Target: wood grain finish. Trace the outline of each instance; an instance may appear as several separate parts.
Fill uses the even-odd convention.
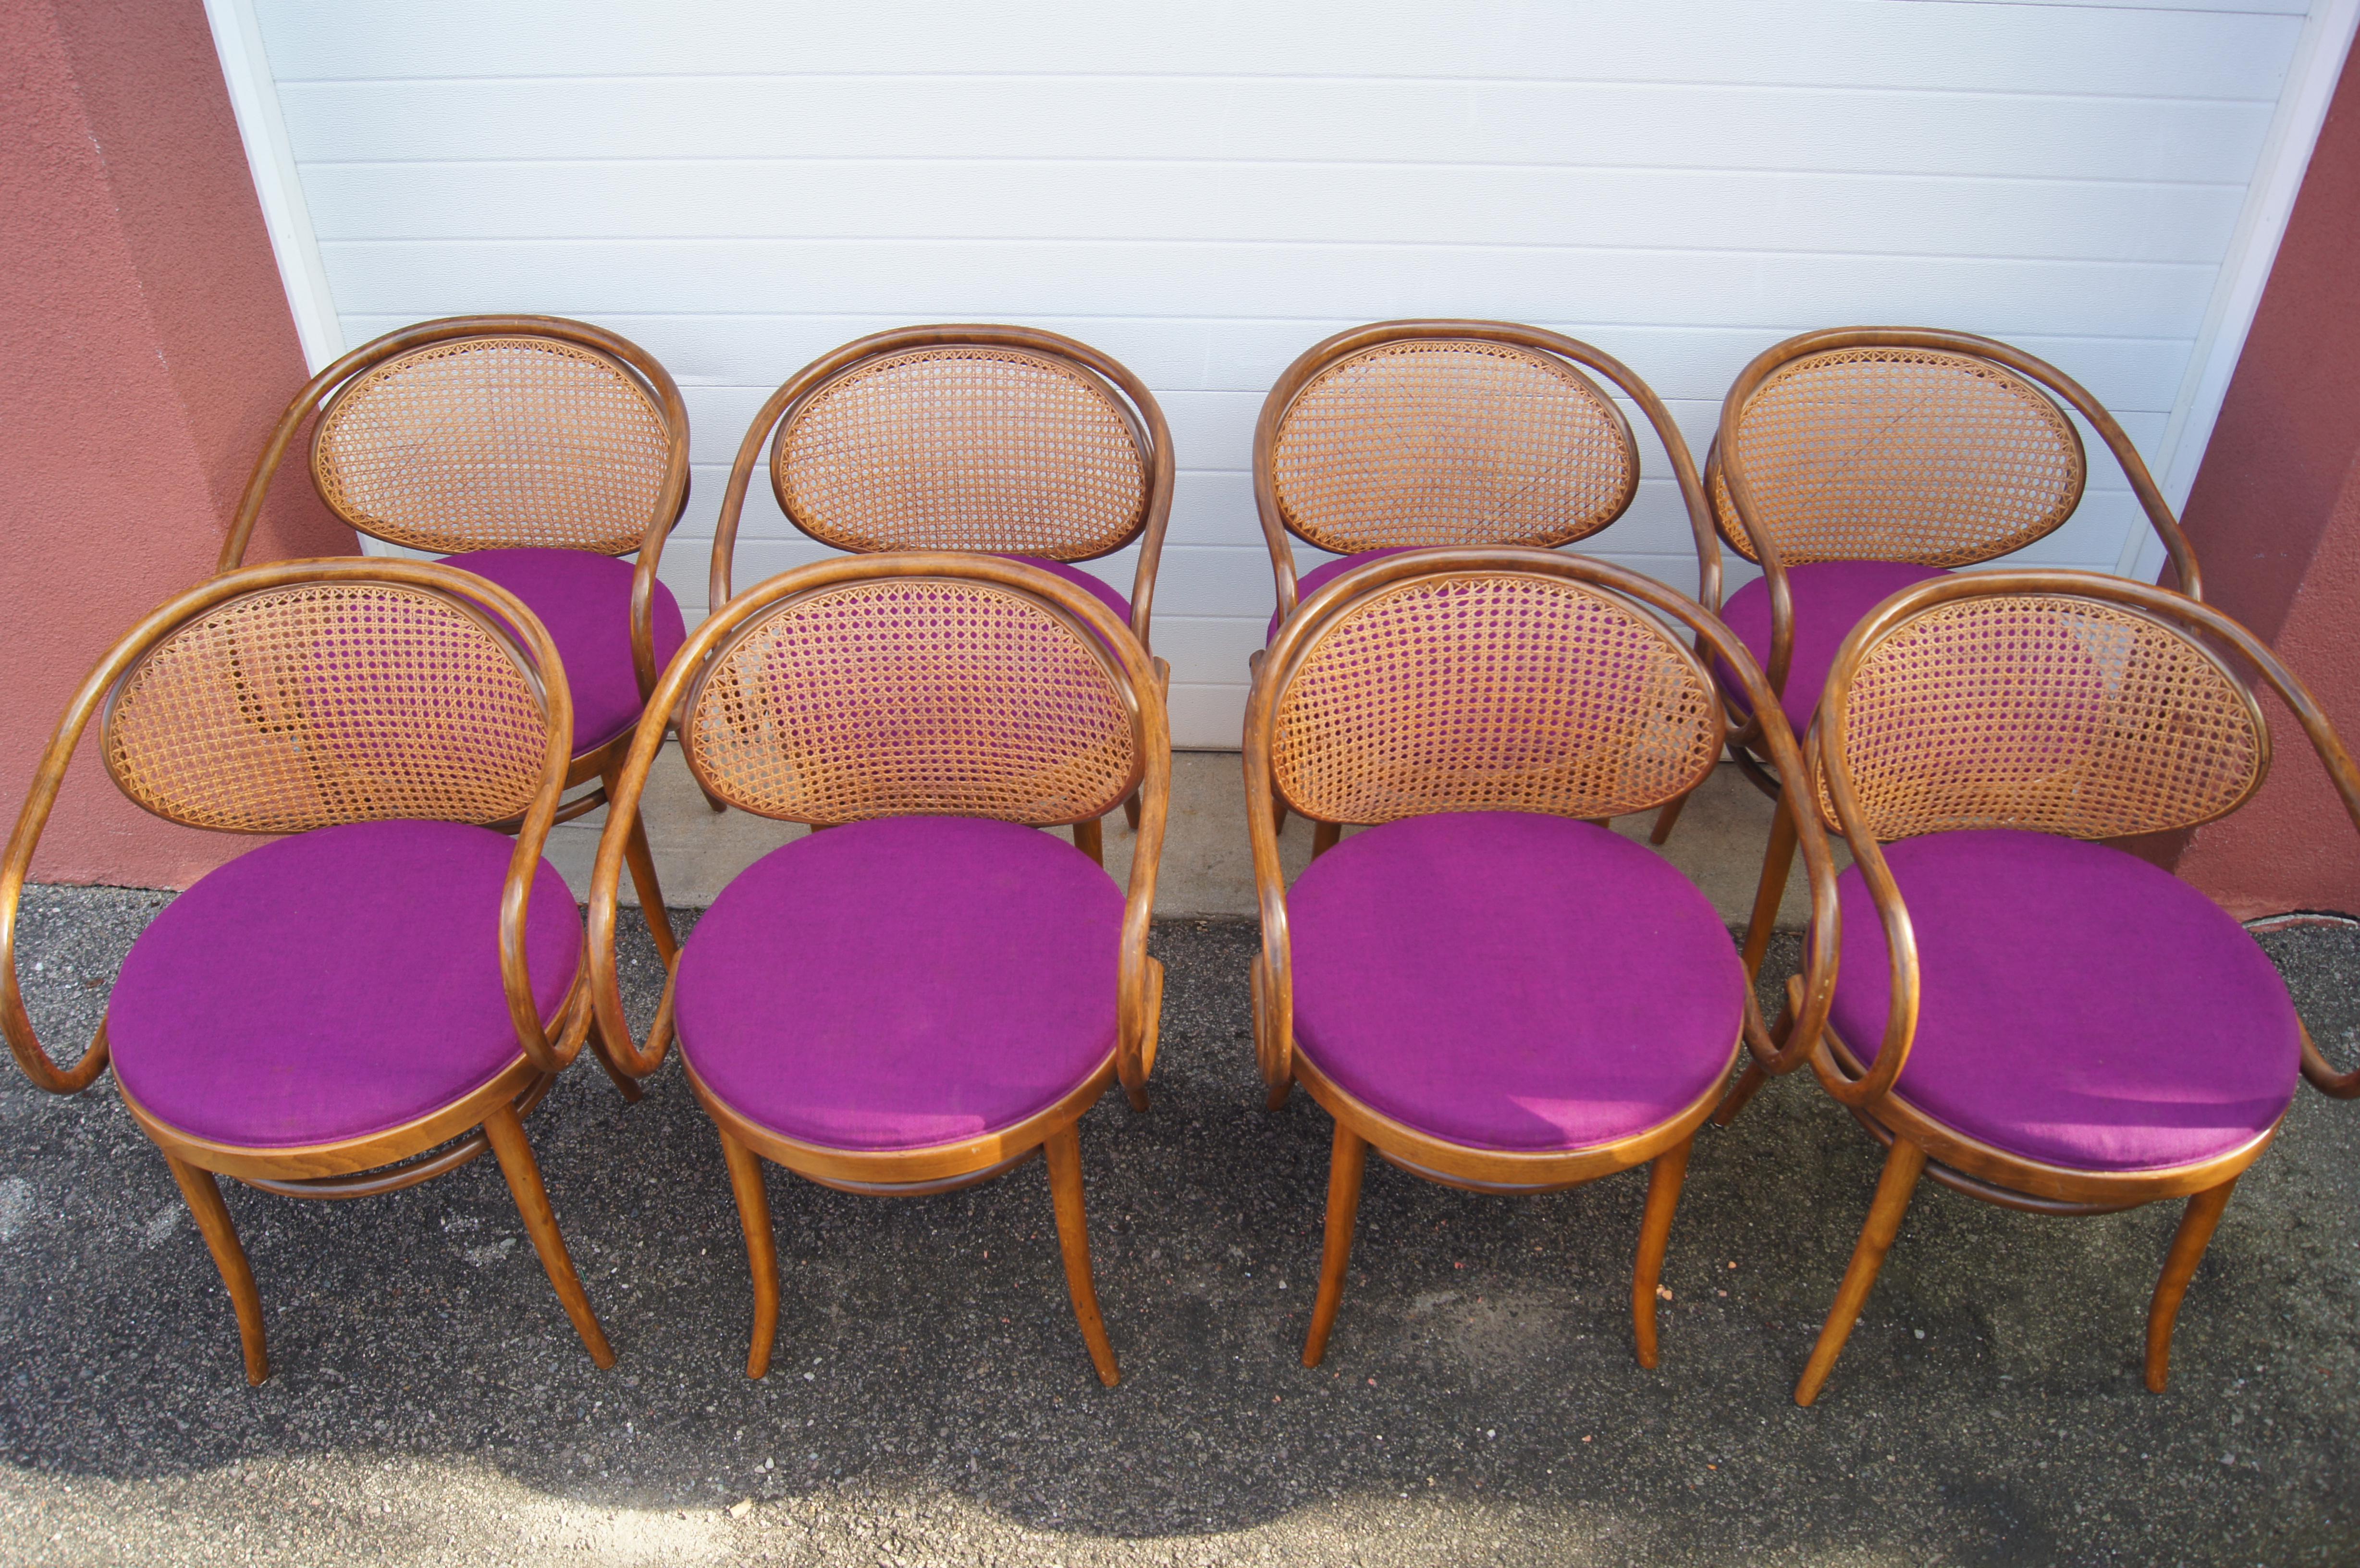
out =
[[[1806,1405],[1819,1395],[1870,1288],[1921,1171],[1964,1193],[2012,1207],[2059,1214],[2104,1213],[2174,1197],[2191,1200],[2149,1311],[2146,1381],[2157,1392],[2166,1386],[2171,1330],[2190,1280],[2236,1181],[2274,1139],[2276,1125],[2223,1154],[2187,1165],[2131,1171],[2083,1170],[2032,1160],[1962,1133],[1909,1099],[1907,1070],[1920,1000],[1920,967],[1908,912],[1879,845],[1886,839],[1949,827],[2012,825],[2090,837],[2154,831],[2223,814],[2248,798],[2270,753],[2260,710],[2237,670],[2250,670],[2293,714],[2359,831],[2360,770],[2305,688],[2266,645],[2217,609],[2165,589],[2096,573],[2019,571],[1939,577],[1892,596],[1854,628],[1837,653],[1808,753],[1829,814],[1844,834],[1889,946],[1891,1004],[1873,1064],[1822,1018],[1804,1020],[1755,1065],[1774,1076],[1808,1060],[1821,1085],[1891,1151],[1865,1230],[1796,1398]],[[2045,768],[2070,770],[2092,736],[2122,727],[2123,690],[2142,669],[2172,672],[2134,701],[2137,727],[2174,737],[2173,779],[2127,779],[2130,788],[2107,789],[2103,777],[2062,803],[2048,787],[2009,789],[1992,779],[1993,717],[1972,686],[2019,690],[2016,706],[2048,715],[2051,742],[2038,754]],[[1935,627],[1955,645],[1947,677],[1915,703],[1914,743],[1897,746],[1885,727],[1854,728],[1863,707],[1874,712],[1886,649],[1903,649],[1905,672],[1924,660],[1915,639]],[[2076,681],[2043,666],[2044,627],[2072,626],[2082,648],[2114,654]],[[2304,1034],[2302,1075],[2332,1097],[2360,1094],[2360,1071],[2338,1075]],[[2002,752],[2023,756],[2040,730],[2001,724]],[[2011,641],[2025,656],[2012,663],[1973,656],[1993,638]],[[1981,806],[1956,825],[1943,801],[1960,799],[1964,779]],[[1896,811],[1895,778],[1911,779],[1924,810]],[[2159,652],[2169,643],[2185,655],[2176,663]]]
[[[1282,782],[1309,751],[1331,746],[1341,772],[1362,753],[1383,757],[1364,771],[1394,781],[1367,817],[1386,821],[1433,811],[1471,809],[1463,791],[1480,779],[1484,809],[1536,811],[1581,819],[1601,813],[1600,791],[1569,782],[1606,760],[1648,750],[1633,798],[1614,809],[1641,810],[1688,789],[1717,751],[1727,724],[1700,660],[1724,659],[1757,704],[1767,697],[1760,672],[1732,633],[1699,604],[1644,577],[1592,559],[1532,547],[1443,548],[1386,557],[1343,572],[1287,619],[1257,670],[1243,746],[1262,937],[1251,968],[1255,1053],[1273,1109],[1298,1081],[1337,1122],[1322,1289],[1304,1357],[1312,1366],[1323,1356],[1344,1276],[1365,1148],[1425,1179],[1480,1192],[1510,1193],[1557,1191],[1642,1164],[1655,1164],[1634,1278],[1633,1346],[1644,1365],[1655,1357],[1654,1291],[1693,1132],[1713,1110],[1724,1075],[1657,1127],[1610,1143],[1573,1150],[1513,1151],[1459,1145],[1398,1122],[1345,1090],[1294,1049],[1292,977],[1285,888],[1277,842]],[[1385,713],[1388,651],[1415,669],[1415,639],[1389,635],[1362,643],[1354,632],[1382,624],[1405,595],[1448,595],[1468,642],[1458,668],[1491,672],[1492,685],[1455,686],[1444,710],[1460,721],[1421,736],[1415,701],[1382,723],[1349,723],[1355,704]],[[1812,883],[1813,938],[1801,1014],[1817,1029],[1831,1000],[1837,938],[1834,869],[1825,831],[1815,815],[1786,804]],[[1651,613],[1699,639],[1697,652],[1651,621],[1654,662],[1641,679],[1622,678],[1633,618]],[[1315,705],[1293,702],[1295,685],[1314,683],[1336,649],[1356,679]],[[1729,1060],[1775,1051],[1748,985],[1743,1022]],[[1803,763],[1773,702],[1762,744],[1793,768]],[[1535,604],[1579,604],[1582,614],[1535,615]],[[1565,706],[1568,690],[1585,694],[1580,721]],[[1516,658],[1496,657],[1494,645],[1514,638]],[[1491,721],[1470,732],[1467,714]]]
[[[688,1082],[721,1133],[748,1240],[757,1301],[748,1376],[763,1376],[776,1330],[775,1259],[759,1162],[767,1160],[837,1191],[917,1197],[990,1180],[1044,1152],[1076,1317],[1099,1377],[1111,1385],[1119,1375],[1090,1279],[1075,1123],[1115,1083],[1140,1111],[1156,1053],[1164,976],[1145,949],[1169,802],[1171,754],[1163,698],[1169,673],[1095,596],[1039,569],[989,554],[934,551],[850,555],[784,573],[746,590],[694,632],[652,697],[654,711],[683,713],[683,748],[707,783],[749,809],[821,828],[864,818],[953,811],[1043,825],[1070,822],[1086,847],[1098,816],[1132,793],[1142,806],[1118,955],[1116,1041],[1074,1089],[1013,1126],[938,1145],[886,1150],[829,1147],[782,1135],[728,1103],[684,1062]],[[661,1066],[675,1036],[675,963],[646,1040],[634,1040],[623,1016],[614,937],[629,813],[636,811],[662,737],[650,730],[639,735],[614,784],[616,803],[593,870],[589,901],[590,984],[600,1032],[621,1069],[642,1079]],[[976,719],[983,688],[1020,689],[1028,678],[1073,708],[1103,702],[1106,714],[1041,732],[1063,736],[1020,768],[1006,766],[1001,726]],[[732,663],[731,650],[792,645],[798,624],[818,616],[841,651],[880,637],[918,656],[901,662],[858,659]],[[768,716],[760,681],[796,681],[807,700],[885,716],[880,728],[847,724],[804,735]],[[1074,665],[994,661],[968,635],[978,615]],[[716,770],[705,736],[734,760]],[[971,698],[942,702],[945,680]],[[1101,719],[1110,714],[1121,728],[1120,746]]]
[[[522,805],[497,920],[498,967],[519,1054],[487,1083],[404,1125],[364,1137],[299,1147],[247,1147],[199,1137],[163,1121],[124,1090],[125,1106],[163,1152],[220,1267],[240,1323],[249,1381],[261,1382],[268,1369],[257,1290],[215,1181],[225,1173],[283,1195],[342,1198],[398,1190],[464,1164],[489,1146],[499,1157],[560,1298],[601,1367],[613,1361],[563,1248],[518,1120],[579,1051],[593,1021],[586,966],[550,1019],[538,1012],[524,947],[531,890],[571,766],[572,709],[558,653],[537,618],[512,594],[472,574],[435,563],[344,558],[232,569],[160,606],[117,642],[77,689],[46,750],[0,865],[0,1030],[27,1077],[52,1093],[74,1093],[95,1080],[107,1062],[104,1028],[73,1067],[60,1068],[35,1036],[16,981],[14,943],[21,897],[34,854],[74,753],[95,718],[110,746],[141,706],[169,687],[167,734],[216,738],[202,746],[126,747],[140,759],[120,768],[180,819],[256,832],[436,811],[474,821]],[[352,717],[351,687],[363,677],[427,696],[438,670],[463,685],[505,675],[530,702],[538,748],[520,803],[510,790],[449,789],[446,770],[482,764],[398,733],[400,706],[371,706],[369,728]],[[238,749],[230,732],[243,723],[270,746],[293,735],[317,767],[332,766],[338,744],[367,749],[383,797],[355,790],[343,817],[328,807],[337,793],[314,789],[290,821],[253,827],[254,781],[217,759]],[[359,610],[340,636],[288,640],[285,630],[327,604]],[[390,615],[416,619],[435,634],[366,644],[364,631]],[[264,688],[252,680],[266,644],[275,676]],[[149,659],[161,652],[177,662],[167,681]]]

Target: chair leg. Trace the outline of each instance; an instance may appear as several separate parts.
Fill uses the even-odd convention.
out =
[[[1075,1313],[1097,1373],[1103,1386],[1115,1387],[1120,1376],[1106,1329],[1092,1279],[1076,1123],[1069,1123],[1043,1142],[1062,1256]]]
[[[483,1124],[530,1237],[565,1311],[597,1367],[613,1367],[617,1358],[587,1300],[556,1225],[538,1168],[520,1121],[512,1107],[501,1105]]]
[[[2148,1390],[2160,1394],[2167,1388],[2171,1342],[2179,1309],[2234,1190],[2236,1179],[2189,1197],[2151,1302],[2147,1329],[2145,1378]]]
[[[780,1291],[773,1226],[761,1162],[757,1154],[717,1127],[747,1247],[754,1293],[754,1316],[746,1376],[757,1379],[765,1377],[774,1345],[780,1305]]]
[[[1693,1143],[1692,1137],[1658,1154],[1650,1164],[1649,1180],[1633,1289],[1633,1311],[1636,1356],[1642,1367],[1654,1368],[1658,1361],[1656,1292],[1669,1236]]]
[[[1103,867],[1103,833],[1100,821],[1094,819],[1072,824],[1072,839],[1075,846]]]
[[[1321,821],[1316,823],[1314,837],[1312,856],[1315,860],[1340,843],[1341,823]]]
[[[1337,1125],[1332,1152],[1320,1283],[1301,1361],[1308,1368],[1320,1365],[1344,1289],[1365,1166],[1367,1141],[1339,1121]]]
[[[662,962],[669,966],[678,953],[678,944],[668,918],[647,836],[643,816],[635,810],[626,846],[626,857],[634,887],[640,897],[643,916]],[[623,767],[618,763],[603,776],[610,800],[616,796]]]
[[[1660,808],[1655,823],[1650,834],[1650,844],[1659,847],[1666,843],[1674,831],[1691,792],[1673,798]]]
[[[257,1283],[213,1173],[166,1154],[166,1161],[212,1253],[229,1294],[240,1331],[246,1378],[250,1385],[262,1385],[269,1375],[266,1336]]]
[[[725,813],[728,810],[727,802],[716,795],[701,784],[699,788],[711,811],[716,814]]]
[[[1896,1136],[1887,1157],[1870,1212],[1831,1311],[1822,1329],[1794,1397],[1798,1406],[1809,1406],[1817,1398],[1852,1331],[1877,1276],[1927,1160],[1925,1149]]]
[[[1135,789],[1123,803],[1123,811],[1127,826],[1135,833],[1139,827],[1142,816],[1142,804],[1139,791]]]
[[[1782,797],[1775,803],[1775,812],[1761,878],[1743,952],[1743,963],[1749,981],[1759,974],[1783,898],[1797,847],[1797,831]]]

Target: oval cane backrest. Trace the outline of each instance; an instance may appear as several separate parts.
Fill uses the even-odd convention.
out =
[[[1864,345],[1807,354],[1775,369],[1756,389],[1740,411],[1735,451],[1716,450],[1709,479],[1722,538],[1750,561],[1761,558],[1730,495],[1721,465],[1738,463],[1750,493],[1755,525],[1767,531],[1786,565],[1848,559],[1907,561],[1948,569],[1990,560],[2043,538],[2061,525],[2079,504],[2086,476],[2086,455],[2078,430],[2055,401],[2030,380],[1975,354],[1918,346]]]
[[[1273,717],[1273,775],[1284,798],[1300,813],[1326,822],[1374,823],[1436,811],[1524,811],[1596,819],[1644,810],[1686,793],[1713,768],[1722,744],[1724,715],[1712,681],[1692,651],[1646,612],[1591,585],[1537,574],[1485,572],[1424,577],[1376,593],[1336,614],[1283,679]]]
[[[1039,825],[1094,820],[1121,802],[1138,781],[1142,764],[1135,712],[1122,678],[1088,626],[1018,589],[965,578],[883,578],[818,590],[770,606],[722,642],[685,695],[679,735],[690,768],[714,796],[758,815],[822,824],[906,814],[974,815]]]
[[[1290,533],[1324,550],[1347,555],[1382,548],[1496,544],[1553,546],[1585,537],[1620,517],[1635,494],[1640,466],[1629,423],[1610,398],[1579,370],[1552,354],[1497,341],[1419,337],[1386,342],[1349,355],[1314,375],[1281,413],[1272,448],[1270,481],[1281,517]]]
[[[520,815],[541,788],[551,718],[540,681],[506,635],[471,609],[426,590],[379,582],[329,581],[260,590],[222,603],[167,636],[128,668],[109,692],[102,722],[102,758],[123,792],[150,813],[192,826],[248,833],[289,833],[344,822],[410,817],[488,823]]]
[[[332,508],[358,529],[388,541],[439,553],[515,547],[566,548],[618,556],[639,549],[661,505],[673,441],[661,407],[641,380],[617,359],[584,345],[546,337],[503,335],[442,340],[388,359],[352,378],[322,411],[313,436],[312,466],[319,492]]]
[[[2253,695],[2212,650],[2187,632],[2133,606],[2060,593],[1956,597],[1907,616],[1861,647],[1844,688],[1841,662],[1828,689],[1843,702],[1841,765],[1865,822],[1880,841],[1964,829],[2016,827],[2093,840],[2180,829],[2225,816],[2257,788],[2269,760],[2267,725]],[[1823,764],[1818,782],[1823,816],[1836,822]]]
[[[771,452],[771,479],[781,509],[803,532],[843,550],[952,550],[1081,561],[1120,550],[1144,527],[1151,492],[1149,441],[1125,399],[1093,370],[1051,353],[978,343],[953,343],[884,354],[850,365],[801,399],[780,424]]]

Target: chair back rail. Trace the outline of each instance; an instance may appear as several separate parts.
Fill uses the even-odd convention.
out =
[[[1906,1069],[1918,1010],[1919,968],[1908,913],[1879,845],[1900,838],[1970,828],[2016,827],[2096,840],[2169,831],[2223,818],[2251,798],[2269,768],[2272,749],[2263,711],[2236,666],[2252,670],[2296,717],[2355,826],[2360,831],[2360,770],[2308,691],[2267,646],[2226,615],[2182,593],[2101,573],[2016,570],[1941,577],[1896,593],[1854,628],[1837,653],[1808,751],[1817,811],[1844,834],[1888,941],[1892,996],[1883,1042],[1868,1073],[1826,1082],[1842,1103],[1873,1116]],[[2301,1069],[2312,1084],[2336,1097],[2360,1096],[2360,1069],[2338,1074],[2305,1036]]]
[[[886,815],[980,815],[1038,826],[1090,823],[1137,789],[1142,805],[1127,898],[1120,964],[1119,1072],[1127,1090],[1144,1084],[1153,1016],[1145,941],[1168,805],[1170,751],[1164,694],[1168,673],[1094,596],[1036,568],[987,554],[901,552],[849,556],[791,571],[747,590],[694,632],[655,693],[661,712],[678,712],[682,751],[699,781],[719,797],[758,814],[824,827]],[[672,1040],[671,987],[645,1045],[635,1044],[622,1016],[612,931],[626,841],[613,831],[602,838],[589,897],[591,973],[601,1032],[627,1071],[642,1077],[660,1066]],[[617,782],[611,823],[635,810],[663,735],[650,725],[636,740]]]
[[[953,324],[892,329],[842,346],[801,370],[763,405],[741,442],[716,527],[709,602],[721,606],[732,593],[735,541],[754,467],[768,439],[772,493],[786,517],[808,537],[844,551],[967,550],[1080,562],[1141,543],[1132,594],[1132,631],[1146,640],[1156,565],[1169,513],[1175,472],[1169,429],[1152,392],[1120,363],[1078,341],[1027,327]]]
[[[1305,351],[1270,390],[1257,424],[1252,462],[1256,501],[1276,577],[1282,616],[1295,608],[1297,578],[1289,536],[1337,555],[1402,547],[1522,545],[1548,548],[1590,537],[1622,517],[1638,490],[1641,457],[1628,418],[1586,369],[1596,372],[1639,406],[1667,452],[1698,544],[1701,599],[1718,604],[1720,556],[1699,479],[1683,437],[1655,394],[1625,365],[1591,346],[1540,329],[1502,321],[1437,320],[1381,321],[1337,334]]]
[[[1263,946],[1254,970],[1258,1043],[1266,1083],[1284,1084],[1292,1071],[1292,983],[1276,805],[1323,821],[1370,823],[1441,811],[1531,811],[1594,820],[1646,810],[1691,790],[1716,762],[1729,726],[1704,659],[1718,657],[1738,673],[1750,695],[1767,689],[1736,637],[1699,605],[1647,577],[1590,559],[1533,547],[1492,546],[1425,550],[1368,562],[1329,582],[1285,622],[1261,667],[1249,702],[1243,757]],[[1811,811],[1780,803],[1794,817],[1812,889],[1813,947],[1804,1021],[1823,1020],[1832,992],[1836,911],[1832,864],[1824,830]],[[1800,755],[1782,719],[1757,702],[1767,748],[1800,767]],[[1757,1056],[1775,1052],[1749,990],[1744,1032]],[[1696,637],[1702,658],[1673,634],[1677,627]]]
[[[639,552],[630,605],[633,657],[642,699],[654,686],[652,599],[663,543],[686,506],[690,484],[688,417],[677,387],[661,362],[624,337],[587,323],[543,315],[480,315],[423,321],[364,344],[322,371],[288,407],[257,462],[219,559],[221,572],[240,565],[279,466],[307,420],[312,422],[310,465],[321,498],[356,530],[394,544],[440,553],[521,547],[573,549],[616,556]]]
[[[339,558],[235,569],[178,596],[147,616],[110,650],[77,689],[47,747],[0,866],[0,1029],[27,1076],[50,1092],[73,1093],[94,1080],[106,1062],[103,1037],[71,1068],[59,1068],[37,1040],[16,982],[13,946],[21,892],[70,763],[94,718],[107,772],[133,802],[169,821],[237,833],[287,833],[344,822],[430,817],[486,824],[522,818],[500,908],[499,949],[505,996],[523,1051],[542,1072],[562,1068],[583,1040],[589,1014],[552,1044],[533,998],[523,946],[530,894],[567,774],[573,713],[561,659],[539,620],[508,592],[458,569],[402,560]]]

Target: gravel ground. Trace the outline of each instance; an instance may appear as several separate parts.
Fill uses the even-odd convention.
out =
[[[674,1065],[631,1107],[585,1062],[529,1122],[559,1217],[622,1361],[596,1372],[561,1314],[490,1160],[408,1193],[335,1205],[229,1192],[263,1290],[276,1375],[248,1389],[224,1293],[162,1164],[106,1088],[57,1101],[7,1073],[0,1114],[0,1562],[1410,1563],[2289,1563],[2360,1562],[2360,1110],[2304,1092],[2279,1141],[2244,1182],[2182,1312],[2170,1394],[2145,1394],[2138,1372],[2145,1304],[2177,1214],[2170,1205],[2070,1223],[2000,1211],[1925,1186],[1826,1396],[1808,1412],[1788,1397],[1867,1206],[1877,1152],[1805,1075],[1773,1085],[1732,1128],[1701,1136],[1667,1265],[1662,1369],[1633,1363],[1625,1297],[1644,1179],[1635,1171],[1564,1194],[1513,1201],[1436,1188],[1372,1160],[1350,1285],[1325,1367],[1295,1362],[1315,1279],[1329,1123],[1303,1095],[1275,1116],[1260,1109],[1247,1026],[1248,924],[1208,920],[1157,928],[1170,978],[1153,1108],[1137,1116],[1111,1095],[1082,1130],[1098,1279],[1125,1383],[1097,1386],[1067,1308],[1041,1166],[967,1192],[899,1203],[837,1194],[771,1171],[787,1307],[770,1377],[742,1377],[751,1298],[718,1147]],[[19,963],[45,1039],[87,1038],[122,952],[164,896],[101,889],[30,889]],[[2360,930],[2314,924],[2266,936],[2321,1041],[2348,1062],[2360,1032]],[[629,967],[642,1017],[659,975],[642,932]]]

